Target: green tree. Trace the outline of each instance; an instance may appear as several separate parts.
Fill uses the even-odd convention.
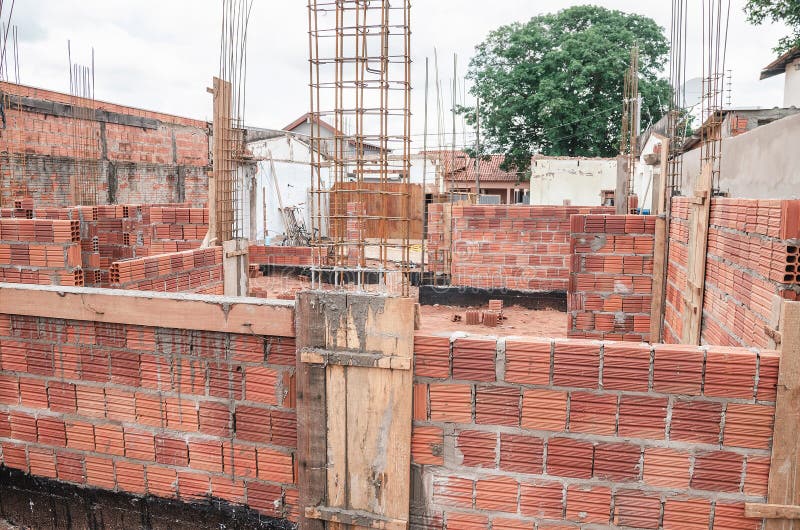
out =
[[[750,22],[759,25],[768,20],[775,22],[782,22],[789,26],[792,31],[792,34],[781,39],[775,49],[776,53],[783,53],[796,46],[800,46],[800,1],[796,0],[748,0],[744,8]]]
[[[669,83],[659,75],[664,69],[669,48],[663,29],[647,17],[594,6],[576,6],[556,13],[537,16],[526,23],[514,23],[495,30],[476,49],[476,54],[470,63],[468,77],[473,83],[471,94],[480,99],[482,151],[506,154],[505,169],[528,170],[533,153],[555,156],[613,156],[619,151],[624,75],[629,65],[631,48],[637,43],[640,50],[640,92],[643,98],[642,119],[644,126],[661,118],[670,100]],[[475,123],[475,109],[461,108],[470,123]]]

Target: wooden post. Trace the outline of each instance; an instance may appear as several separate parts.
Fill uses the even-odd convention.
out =
[[[778,379],[775,418],[773,431],[772,452],[768,487],[767,504],[745,503],[745,513],[747,517],[767,519],[765,530],[800,530],[800,464],[800,397],[800,302],[785,301],[783,307],[780,327],[781,339],[781,354]]]
[[[249,243],[248,239],[236,239],[222,242],[223,250],[223,274],[224,296],[248,296],[249,270],[249,261],[248,257]]]
[[[298,481],[300,504],[300,530],[314,530],[347,528],[351,525],[392,530],[407,529],[410,494],[410,450],[413,374],[413,339],[414,303],[412,299],[363,294],[315,292],[300,292],[297,301],[297,348]]]
[[[701,340],[703,304],[704,300],[705,278],[712,181],[712,169],[710,164],[705,164],[696,185],[694,195],[690,202],[688,259],[687,272],[687,283],[685,293],[685,307],[683,313],[683,344],[699,345]]]
[[[654,245],[652,294],[650,328],[650,343],[658,343],[662,341],[666,286],[667,260],[667,245],[668,237],[667,218],[669,214],[667,210],[667,196],[666,175],[667,171],[670,145],[669,139],[662,139],[661,148],[660,174],[658,182],[658,186],[654,186],[653,191],[654,198],[653,205],[656,219]]]
[[[628,188],[628,158],[624,156],[617,156],[617,174],[615,196],[615,202],[616,214],[620,215],[624,215],[628,214],[628,196],[630,192]]]

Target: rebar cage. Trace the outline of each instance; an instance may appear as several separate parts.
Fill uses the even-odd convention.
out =
[[[358,286],[363,288],[362,273],[371,271],[379,278],[378,285],[403,295],[409,292],[411,203],[410,182],[410,0],[309,0],[310,132],[311,160],[310,215],[312,242],[317,249],[314,268],[316,273],[327,271],[335,276],[346,271],[356,272]],[[323,177],[323,168],[328,168],[328,178]]]

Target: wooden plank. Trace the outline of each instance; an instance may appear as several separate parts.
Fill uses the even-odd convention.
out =
[[[667,259],[667,235],[666,230],[667,222],[665,217],[657,217],[655,227],[655,235],[653,261],[653,274],[652,295],[650,315],[650,343],[661,343],[663,330],[666,289]]]
[[[800,382],[800,302],[787,302],[783,306],[780,329],[781,333],[781,354],[778,379],[772,452],[768,488],[768,504],[796,506],[800,504],[800,467],[798,463],[800,456]],[[765,530],[800,530],[800,522],[773,519],[766,522]]]
[[[295,335],[294,314],[294,303],[290,301],[270,300],[254,298],[234,298],[206,295],[175,293],[166,293],[74,287],[29,285],[0,283],[0,311],[12,314],[62,319],[103,322],[180,329],[290,337]]]
[[[703,168],[695,189],[695,203],[690,205],[688,258],[687,273],[687,284],[685,294],[685,307],[683,313],[683,344],[699,345],[701,339],[703,306],[707,252],[709,219],[710,215],[710,200],[712,181],[712,168],[707,163]]]
[[[224,142],[221,131],[224,127],[223,123],[230,112],[230,83],[215,77],[213,81],[213,95],[212,158],[213,168],[209,175],[208,182],[208,193],[209,227],[205,242],[208,245],[220,245],[219,230],[217,215],[217,185],[219,180],[216,172],[223,168],[219,167],[224,158]]]
[[[306,517],[365,528],[381,530],[406,530],[408,526],[407,520],[393,519],[366,512],[353,510],[347,510],[339,508],[325,507],[316,507],[314,508],[306,508],[305,513]]]
[[[753,503],[745,503],[745,517],[750,518],[777,519],[796,520],[800,519],[800,506],[792,505],[767,504]]]
[[[327,432],[325,428],[327,421],[327,411],[326,370],[324,366],[305,363],[300,360],[300,352],[303,348],[326,347],[329,327],[326,317],[335,312],[337,301],[343,308],[345,299],[343,295],[325,294],[317,292],[302,292],[297,295],[296,313],[297,343],[296,384],[297,419],[298,428],[297,437],[297,448],[299,504],[301,508],[298,524],[299,530],[325,530],[325,524],[322,520],[306,517],[304,509],[308,507],[323,506],[327,501]]]
[[[346,407],[347,403],[341,400],[347,396],[347,380],[345,368],[341,366],[329,366],[326,371],[327,421],[327,488],[328,492],[327,505],[337,509],[347,508],[347,486],[348,479]],[[329,530],[339,530],[348,521],[318,516],[318,518],[330,521]]]
[[[249,242],[247,239],[236,239],[222,242],[223,250],[223,266],[224,294],[227,296],[247,296],[249,276],[248,272],[249,258],[248,260]]]
[[[389,218],[400,218],[408,216],[411,220],[409,228],[409,238],[413,240],[421,240],[423,235],[423,217],[424,207],[422,186],[417,184],[387,183],[363,183],[348,182],[344,183],[336,183],[331,194],[330,214],[334,217],[330,226],[332,237],[343,235],[347,224],[335,217],[345,216],[347,203],[355,199],[355,194],[347,193],[356,190],[364,190],[361,194],[361,200],[367,216],[381,216]],[[402,239],[405,234],[405,222],[397,220],[390,220],[386,223],[387,239]],[[410,194],[411,213],[405,211],[405,200],[395,196],[389,197],[385,209],[382,197],[376,193],[381,191],[396,193],[406,192]],[[380,238],[380,221],[372,219],[366,219],[364,231],[366,238]]]

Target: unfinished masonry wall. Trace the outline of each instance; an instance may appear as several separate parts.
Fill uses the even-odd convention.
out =
[[[292,305],[226,299],[150,297],[86,289],[62,292],[32,288],[12,289],[0,285],[4,313],[0,317],[0,461],[4,466],[66,483],[134,494],[203,502],[210,496],[235,505],[246,505],[266,516],[295,519],[297,515],[294,457],[296,442],[294,382],[295,353]],[[94,309],[94,318],[61,318],[70,314],[82,317],[81,303]]]
[[[800,299],[800,200],[760,200],[716,198],[712,200],[708,244],[701,340],[705,343],[719,345],[767,347],[775,345],[770,332],[778,327],[781,301]],[[673,201],[671,212],[664,335],[665,342],[680,344],[682,337],[689,234],[689,199],[676,197]]]
[[[119,203],[153,203],[188,202],[198,207],[207,201],[207,174],[209,163],[209,128],[206,122],[184,118],[97,101],[74,98],[66,94],[3,82],[0,86],[4,106],[5,126],[0,132],[0,159],[2,166],[0,173],[0,206],[9,206],[14,199],[33,197],[41,206],[67,206],[73,204],[70,178],[88,163],[92,165],[100,204]],[[88,145],[88,160],[78,161],[74,146],[77,142],[84,150]],[[75,119],[76,109],[87,109],[93,120]]]
[[[573,215],[572,220],[570,279],[568,297],[569,329],[568,336],[576,338],[587,338],[641,342],[649,342],[651,301],[652,296],[655,217],[636,215]]]
[[[582,528],[627,528],[677,530],[760,530],[763,521],[744,518],[744,501],[764,502],[766,496],[779,357],[776,352],[725,348],[627,344],[578,340],[535,340],[456,338],[417,335],[414,402],[412,528],[564,530]]]
[[[569,279],[570,247],[570,216],[574,214],[613,214],[613,208],[597,207],[582,207],[483,205],[452,205],[452,240],[451,285],[492,289],[500,288],[530,291],[567,291]]]

